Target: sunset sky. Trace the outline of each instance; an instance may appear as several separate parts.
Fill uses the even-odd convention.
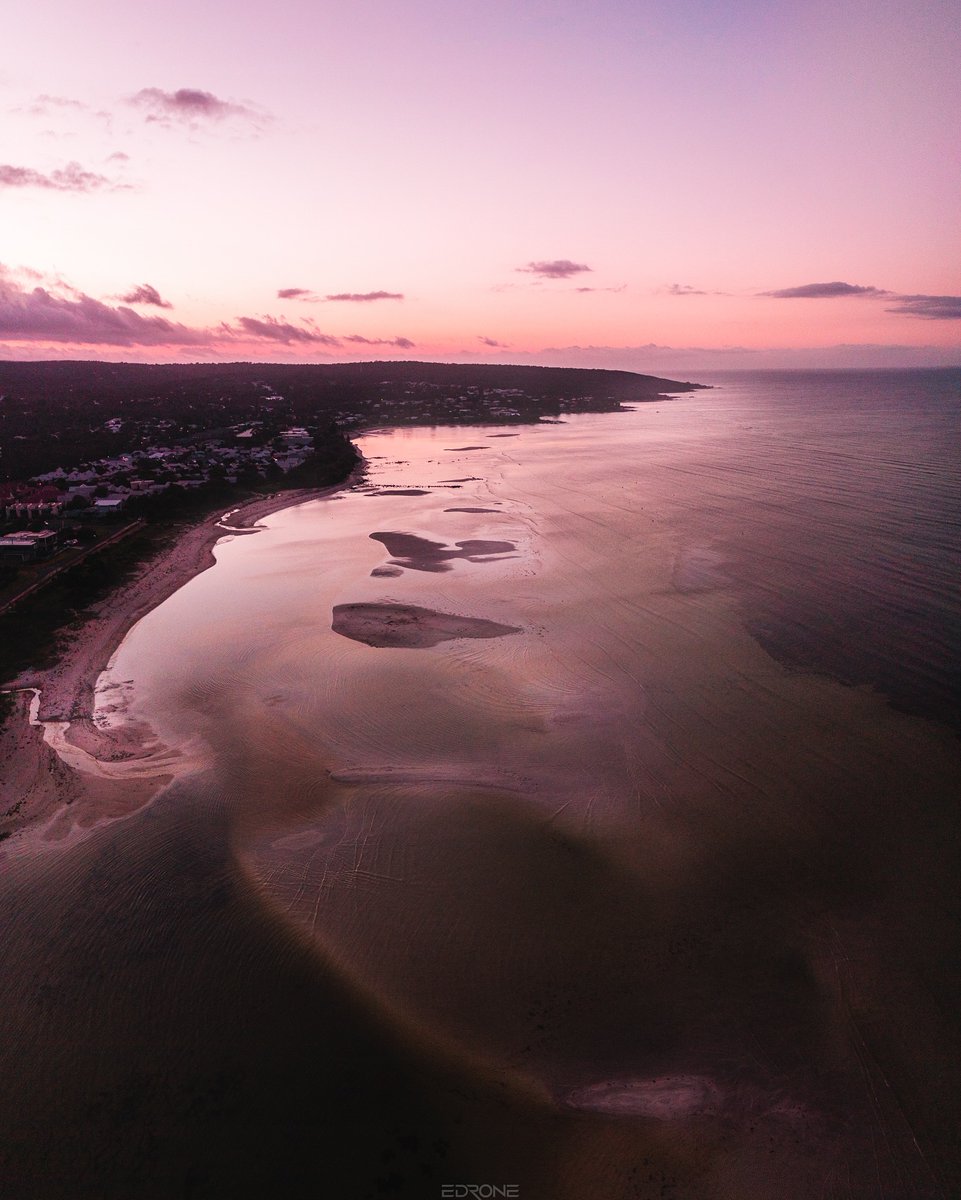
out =
[[[159,8],[114,0],[34,0],[5,25],[0,90],[0,358],[328,361],[393,357],[607,366],[662,373],[706,367],[961,364],[961,22],[953,0],[742,1],[622,0],[513,2],[276,0],[271,6],[221,0],[170,0]]]

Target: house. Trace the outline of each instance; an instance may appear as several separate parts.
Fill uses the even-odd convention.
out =
[[[52,530],[42,530],[36,533],[26,532],[19,532],[0,537],[0,558],[7,560],[31,561],[48,556],[54,552],[58,543],[58,534]]]
[[[113,514],[118,513],[125,507],[127,496],[113,495],[106,497],[95,499],[93,504],[95,515],[100,516],[109,516]]]

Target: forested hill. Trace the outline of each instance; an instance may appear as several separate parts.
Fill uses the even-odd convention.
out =
[[[372,425],[431,423],[528,422],[572,412],[616,410],[623,402],[650,400],[659,395],[692,390],[700,385],[620,371],[553,367],[394,361],[312,365],[249,363],[211,364],[136,364],[78,361],[18,362],[0,362],[0,480],[20,478],[112,453],[125,453],[161,439],[167,442],[252,423],[264,439],[288,426],[327,427],[332,421],[347,432]]]

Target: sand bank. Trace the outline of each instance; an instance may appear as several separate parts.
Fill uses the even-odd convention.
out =
[[[496,561],[516,550],[515,542],[476,539],[457,541],[453,548],[417,535],[401,532],[371,532],[370,538],[382,543],[391,557],[391,565],[420,571],[439,572],[451,569],[451,560],[462,559],[474,563]]]
[[[416,606],[391,603],[356,603],[337,605],[333,611],[333,630],[344,636],[376,647],[427,648],[445,641],[463,638],[492,638],[520,632],[520,628],[488,620],[441,612]]]

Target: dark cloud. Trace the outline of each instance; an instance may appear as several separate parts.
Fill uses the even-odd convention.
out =
[[[482,335],[478,335],[478,340],[482,342],[485,345],[492,348],[509,348],[508,345],[500,342],[495,339]]]
[[[31,168],[14,166],[9,164],[0,164],[0,188],[36,188],[56,191],[86,193],[106,188],[113,189],[120,187],[104,175],[85,170],[78,162],[70,162],[65,167],[46,174]]]
[[[315,344],[336,347],[341,344],[338,338],[304,326],[296,326],[269,316],[261,318],[242,317],[238,319],[239,328],[245,333],[261,339],[288,344]]]
[[[590,267],[584,264],[580,264],[567,260],[552,260],[550,261],[531,261],[525,267],[516,268],[517,271],[534,274],[544,278],[557,279],[565,279],[577,274],[591,271]]]
[[[914,316],[932,320],[961,320],[961,296],[904,295],[895,296],[898,305],[885,310],[891,313]]]
[[[224,100],[209,92],[198,89],[182,88],[172,92],[154,87],[143,89],[128,99],[129,103],[146,111],[148,121],[170,124],[175,121],[190,122],[198,120],[218,121],[234,117],[255,121],[261,120],[262,116],[246,105]]]
[[[134,288],[128,293],[116,298],[127,304],[135,304],[150,305],[168,309],[174,307],[170,302],[162,299],[156,288],[148,284],[144,284]]]
[[[350,293],[328,294],[323,298],[327,301],[338,302],[342,301],[353,302],[369,302],[383,300],[404,300],[404,294],[382,291],[375,291],[366,293]]]
[[[144,316],[123,304],[115,306],[96,300],[60,281],[56,286],[68,295],[58,294],[49,287],[26,287],[13,277],[35,274],[27,268],[12,273],[0,266],[0,336],[14,341],[51,342],[100,346],[209,346],[251,337],[272,342],[295,342],[337,345],[337,340],[312,330],[287,325],[268,317],[263,320],[242,317],[236,326],[222,325],[216,329],[195,328],[158,316]],[[159,295],[149,284],[131,294],[144,292],[151,297]]]
[[[308,289],[294,287],[279,289],[276,294],[278,299],[316,299],[315,294]]]
[[[138,345],[195,345],[211,340],[208,331],[193,329],[157,316],[144,317],[127,307],[113,307],[76,291],[68,298],[57,296],[41,286],[29,290],[0,273],[0,336],[21,341],[48,341],[95,345],[133,346]]]
[[[368,345],[390,345],[405,349],[413,349],[416,343],[404,337],[396,337],[392,339],[385,339],[381,338],[375,339],[368,338],[360,335],[348,335],[343,338],[344,342]]]
[[[849,296],[859,296],[889,299],[895,303],[884,311],[894,314],[912,316],[931,320],[961,320],[961,297],[954,296],[915,294],[898,294],[871,286],[860,286],[836,281],[828,283],[811,284],[798,287],[760,293],[760,295],[778,298],[829,298]]]
[[[860,286],[838,281],[817,283],[759,293],[761,295],[774,298],[808,298],[812,299],[854,296],[883,296],[889,293],[872,286]]]
[[[157,346],[192,347],[217,353],[217,348],[255,341],[292,346],[341,348],[345,343],[411,349],[415,343],[404,337],[370,338],[357,334],[340,337],[319,331],[312,322],[296,325],[268,315],[257,317],[241,317],[213,328],[193,328],[157,315],[145,317],[126,304],[131,303],[169,306],[151,284],[141,285],[122,298],[126,303],[112,305],[96,300],[61,280],[51,280],[28,267],[10,269],[0,263],[0,339],[18,342],[120,347]],[[42,279],[47,286],[30,286],[35,279]]]

